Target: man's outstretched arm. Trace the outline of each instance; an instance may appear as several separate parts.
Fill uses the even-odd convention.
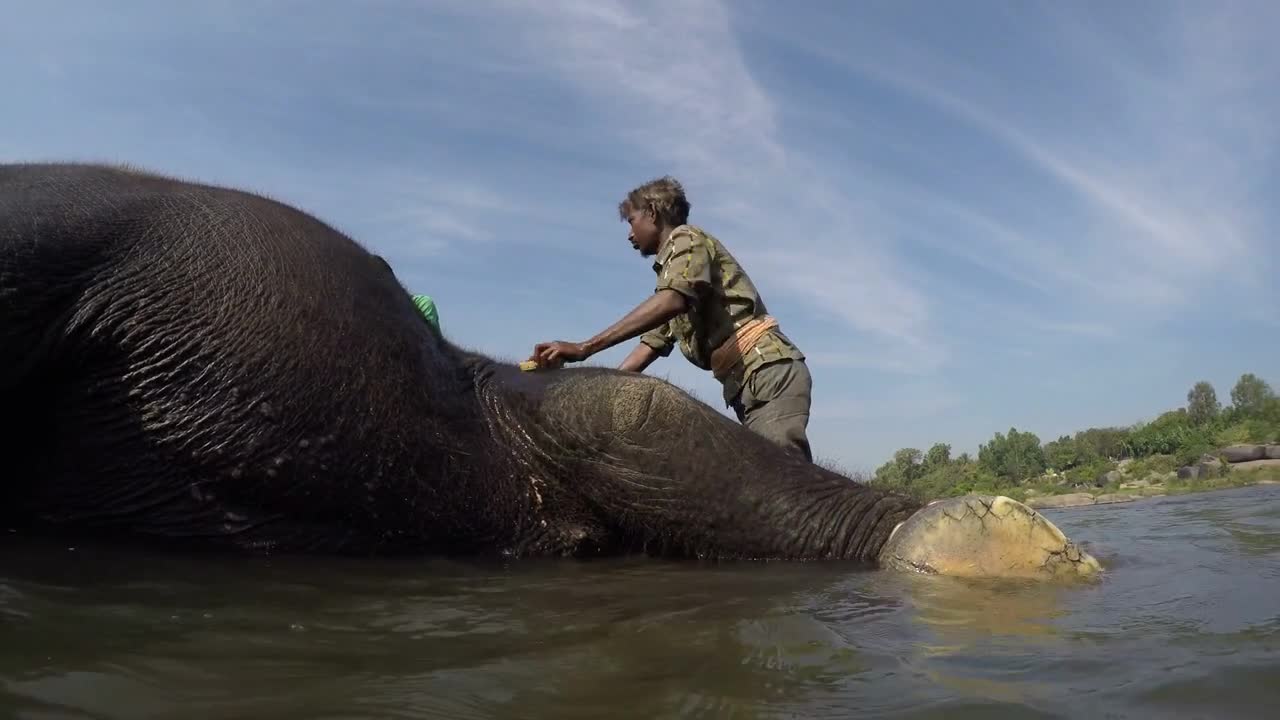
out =
[[[686,311],[687,299],[679,291],[664,289],[655,293],[610,327],[583,343],[573,343],[560,341],[540,343],[535,346],[531,359],[544,366],[558,365],[564,362],[580,362],[623,341],[643,334],[661,326],[672,318]],[[642,351],[638,350],[631,354],[636,355]]]

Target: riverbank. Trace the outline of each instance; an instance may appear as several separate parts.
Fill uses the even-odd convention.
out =
[[[1196,492],[1249,483],[1243,476],[1219,482],[1235,469],[1250,469],[1255,465],[1280,464],[1280,398],[1263,379],[1246,372],[1231,390],[1231,406],[1222,407],[1208,382],[1197,382],[1187,396],[1187,405],[1162,412],[1153,420],[1122,426],[1092,427],[1045,442],[1033,432],[1012,427],[978,446],[977,453],[964,452],[954,457],[949,443],[937,442],[928,448],[903,447],[870,474],[860,473],[849,477],[878,489],[905,495],[921,502],[964,495],[1002,493],[1020,499],[1042,495],[1077,495],[1073,502],[1097,504],[1161,494]],[[1037,501],[1046,505],[1072,503],[1073,499]]]
[[[1184,478],[1173,472],[1157,481],[1141,480],[1119,483],[1115,488],[1101,488],[1094,492],[1046,492],[1033,488],[1012,488],[999,492],[1020,501],[1035,509],[1057,509],[1125,503],[1155,497],[1201,493],[1259,485],[1280,484],[1280,460],[1259,460],[1238,464],[1221,476],[1201,478]]]

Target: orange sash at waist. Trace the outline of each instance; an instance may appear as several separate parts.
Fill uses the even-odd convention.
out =
[[[718,380],[727,375],[744,355],[752,350],[758,340],[768,331],[778,326],[776,319],[767,315],[752,319],[736,329],[735,333],[711,353],[710,361],[713,374]]]

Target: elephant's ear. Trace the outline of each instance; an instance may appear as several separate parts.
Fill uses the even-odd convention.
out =
[[[381,255],[375,254],[371,254],[374,262],[393,276],[395,275],[394,271],[388,262]]]

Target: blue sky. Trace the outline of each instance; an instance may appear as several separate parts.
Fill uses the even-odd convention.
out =
[[[614,207],[630,186],[668,172],[685,182],[696,221],[718,235],[745,265],[783,326],[808,354],[816,385],[810,434],[818,455],[869,471],[901,447],[950,442],[957,454],[1014,425],[1048,439],[1092,425],[1132,423],[1181,404],[1194,381],[1209,379],[1225,402],[1238,375],[1253,371],[1280,386],[1280,228],[1276,117],[1280,115],[1280,4],[1269,2],[875,2],[557,1],[98,3],[12,3],[0,28],[0,159],[112,161],[259,191],[309,210],[388,258],[409,288],[436,296],[446,332],[458,342],[515,361],[541,339],[587,339],[651,293],[652,272],[628,244]],[[676,354],[650,368],[720,408],[718,385]],[[632,345],[627,343],[591,360],[616,365]]]

